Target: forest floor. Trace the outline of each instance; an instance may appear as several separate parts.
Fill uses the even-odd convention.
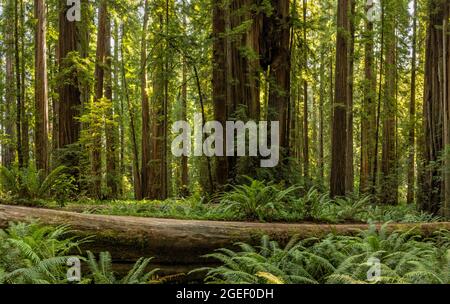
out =
[[[312,199],[297,199],[279,205],[275,208],[260,206],[249,206],[242,204],[235,208],[229,208],[230,203],[213,203],[194,198],[180,199],[171,199],[164,201],[146,201],[124,200],[105,201],[88,199],[64,203],[48,200],[6,199],[0,197],[0,204],[7,205],[42,208],[87,214],[129,216],[169,219],[192,220],[249,222],[263,223],[348,224],[365,224],[370,222],[381,223],[389,222],[404,223],[442,222],[444,219],[420,211],[413,205],[400,204],[396,206],[372,204],[366,200],[353,200],[329,201],[319,196]]]
[[[430,236],[437,231],[444,230],[450,230],[450,222],[397,224],[393,223],[383,225],[355,224],[313,224],[309,223],[295,224],[215,221],[183,220],[127,216],[101,215],[73,212],[42,208],[35,208],[5,205],[0,205],[0,229],[5,228],[12,222],[32,222],[36,220],[41,224],[48,226],[66,226],[70,228],[74,236],[89,239],[89,241],[82,245],[82,250],[88,250],[97,253],[109,250],[118,265],[126,265],[135,261],[141,257],[155,257],[154,263],[163,269],[169,267],[168,273],[176,273],[188,271],[209,263],[203,256],[220,248],[226,248],[233,249],[237,243],[258,244],[262,236],[266,236],[282,245],[286,245],[292,238],[305,239],[314,238],[319,239],[324,238],[331,234],[350,237],[373,227],[380,230],[382,226],[389,232],[408,232],[412,231],[423,236]]]
[[[114,270],[119,274],[124,274],[131,269],[132,265],[142,257],[153,257],[151,269],[159,269],[159,274],[164,277],[175,277],[181,282],[202,282],[204,278],[204,267],[218,267],[221,263],[209,255],[221,248],[226,251],[260,245],[265,237],[283,248],[300,241],[313,244],[346,238],[348,240],[358,239],[363,235],[376,235],[380,240],[380,245],[398,238],[404,240],[418,236],[425,240],[435,237],[440,233],[447,236],[450,229],[450,222],[399,223],[373,224],[356,224],[270,223],[186,220],[129,216],[103,215],[66,211],[37,207],[29,207],[6,205],[0,205],[0,231],[9,227],[13,223],[36,223],[48,227],[69,229],[67,238],[81,240],[77,250],[70,253],[75,255],[84,254],[89,251],[97,255],[103,252],[109,252],[113,258]]]

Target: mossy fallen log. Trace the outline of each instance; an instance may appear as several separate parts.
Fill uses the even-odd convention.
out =
[[[236,242],[244,242],[254,244],[258,244],[262,235],[268,235],[283,245],[296,235],[302,238],[323,237],[331,233],[343,235],[356,235],[359,231],[367,229],[369,225],[357,224],[336,225],[324,224],[292,224],[228,222],[162,219],[121,216],[110,216],[85,214],[44,209],[0,205],[0,228],[6,228],[10,222],[26,222],[37,219],[43,224],[52,226],[63,225],[69,225],[76,235],[81,237],[92,236],[92,241],[83,245],[82,250],[90,250],[94,252],[109,251],[112,255],[115,261],[122,263],[131,263],[142,257],[155,257],[154,262],[160,265],[176,266],[203,265],[209,264],[201,256],[223,247],[232,248]],[[450,229],[450,223],[440,223],[408,224],[391,224],[386,228],[390,231],[406,231],[415,228],[420,235],[428,236],[441,229]]]

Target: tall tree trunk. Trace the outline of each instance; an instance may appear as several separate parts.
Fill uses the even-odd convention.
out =
[[[120,72],[119,54],[120,48],[119,21],[115,20],[114,23],[114,53],[113,57],[114,67],[114,97],[116,112],[118,116],[118,122],[119,130],[118,137],[119,151],[119,167],[118,172],[119,174],[117,182],[118,186],[118,192],[122,197],[124,193],[123,177],[125,176],[125,120],[125,113],[123,93],[124,88],[120,84]]]
[[[16,157],[16,149],[14,144],[16,139],[14,123],[15,99],[14,56],[14,4],[13,0],[8,0],[4,9],[3,15],[5,21],[4,34],[6,47],[5,48],[5,123],[5,129],[6,141],[3,147],[4,151],[3,158],[3,166],[10,168],[13,164]]]
[[[150,111],[151,115],[151,148],[149,168],[149,178],[151,182],[148,185],[148,196],[145,198],[154,199],[159,199],[161,200],[166,198],[165,185],[164,163],[165,161],[164,148],[165,138],[165,119],[166,87],[165,64],[164,48],[160,47],[157,54],[158,61],[155,64],[156,66],[154,71],[152,80],[153,92],[151,100],[151,107]],[[159,35],[164,35],[164,18],[162,13],[159,13]]]
[[[396,66],[396,26],[395,5],[393,0],[385,0],[385,45],[384,44],[386,58],[385,61],[385,83],[384,87],[383,134],[382,157],[382,174],[380,198],[383,203],[390,204],[397,204],[398,200],[398,180],[396,153],[396,130],[395,126],[396,116],[396,105],[395,86],[397,69]]]
[[[17,135],[16,142],[18,158],[18,164],[19,168],[24,168],[24,156],[22,146],[22,119],[23,105],[22,94],[21,73],[20,56],[19,17],[20,12],[19,9],[19,0],[15,0],[15,11],[14,18],[15,22],[14,31],[14,44],[15,56],[16,92],[16,137]]]
[[[307,79],[308,69],[308,55],[307,32],[307,0],[303,0],[303,25],[304,23],[303,35],[304,51],[303,49],[304,56],[303,60],[304,70],[303,88],[304,104],[304,115],[303,113],[304,125],[303,129],[304,131],[303,153],[304,171],[304,175],[305,181],[309,181],[309,124],[308,120],[309,116],[308,99],[308,83]]]
[[[94,105],[100,103],[104,96],[106,56],[107,32],[107,18],[108,11],[107,4],[107,0],[101,0],[98,12],[98,20],[97,47],[96,54],[95,77],[95,94]],[[91,126],[93,134],[92,148],[92,157],[91,161],[92,165],[92,195],[96,198],[101,198],[102,172],[102,142],[103,126],[101,125],[101,121],[94,121],[92,126]],[[94,119],[103,119],[101,118],[95,117]]]
[[[442,67],[442,73],[443,89],[442,96],[444,107],[444,168],[445,168],[443,177],[444,193],[443,204],[441,208],[441,214],[445,217],[450,217],[450,30],[449,25],[450,5],[447,1],[442,4],[443,8],[442,37],[443,42],[442,49],[442,58],[443,62]]]
[[[416,118],[416,85],[417,63],[417,21],[418,15],[417,8],[417,0],[414,0],[413,3],[414,8],[413,23],[412,53],[411,76],[411,91],[409,113],[409,136],[408,140],[409,148],[408,164],[407,197],[407,203],[410,204],[414,203],[415,183],[415,146],[416,142],[415,138]]]
[[[125,56],[123,45],[124,44],[125,28],[122,23],[122,36],[120,40],[121,66],[121,78],[122,82],[123,94],[127,104],[127,109],[129,114],[130,124],[130,137],[132,142],[133,160],[133,177],[135,197],[138,201],[143,199],[143,195],[141,177],[141,170],[139,166],[139,155],[135,122],[135,116],[132,107],[129,93],[128,88],[128,84],[126,76],[126,68],[124,56]]]
[[[227,46],[225,34],[226,29],[225,16],[225,10],[221,1],[212,0],[213,10],[213,59],[212,70],[212,96],[214,107],[214,114],[215,120],[219,122],[224,126],[227,120],[227,86],[227,68],[228,64],[225,52]],[[216,158],[215,174],[215,178],[218,188],[225,186],[228,182],[229,174],[229,168],[227,158],[220,156]],[[225,130],[221,138],[226,139]]]
[[[364,94],[363,107],[361,117],[361,160],[360,183],[360,193],[370,193],[373,181],[372,180],[372,176],[374,168],[375,157],[376,115],[376,78],[374,64],[374,25],[371,19],[367,18],[366,22],[365,37],[365,56],[364,71],[365,75],[364,82]],[[369,0],[366,6],[366,13],[368,14],[373,8],[373,2]]]
[[[349,33],[350,35],[348,59],[348,79],[347,112],[347,139],[346,164],[347,168],[346,169],[346,193],[354,193],[354,147],[353,149],[354,141],[353,137],[354,129],[353,123],[354,117],[353,111],[354,85],[354,69],[355,41],[355,36],[356,0],[349,0],[349,9],[350,13],[349,20]]]
[[[188,69],[186,56],[183,56],[182,61],[182,80],[181,97],[182,101],[181,118],[182,121],[187,121],[187,93],[188,86],[187,71]],[[189,190],[189,180],[188,161],[188,157],[182,154],[181,161],[181,175],[180,194],[183,196],[188,196],[190,191]],[[186,30],[187,23],[187,19],[185,14],[183,17],[183,26]],[[183,0],[183,8],[186,9],[186,0]]]
[[[117,141],[118,137],[116,132],[117,128],[115,112],[115,100],[113,98],[113,86],[112,63],[111,40],[111,20],[108,13],[106,17],[105,50],[105,98],[110,102],[110,106],[106,112],[105,136],[106,138],[106,182],[108,190],[109,190],[108,197],[113,199],[118,197],[119,185],[118,185],[117,162]]]
[[[37,21],[36,25],[35,42],[35,140],[36,166],[38,170],[42,170],[45,176],[49,172],[48,145],[48,94],[47,71],[46,44],[46,23],[45,0],[34,0],[35,10],[35,17]]]
[[[80,136],[80,132],[81,126],[77,118],[80,116],[81,100],[81,93],[78,84],[78,77],[76,73],[72,73],[66,76],[66,81],[59,84],[58,122],[58,148],[63,149],[78,143]],[[76,22],[70,22],[66,16],[68,8],[65,0],[60,0],[59,25],[58,57],[59,69],[62,72],[72,69],[75,63],[71,61],[68,55],[79,50],[79,45],[80,41],[79,30]],[[79,164],[79,159],[65,161],[65,164],[75,169]]]
[[[26,23],[25,16],[26,14],[24,6],[24,1],[20,0],[19,14],[20,16],[19,34],[20,42],[19,41],[20,48],[21,68],[20,66],[21,89],[20,93],[22,102],[21,105],[22,106],[21,113],[22,116],[21,121],[21,132],[22,136],[21,138],[22,144],[23,166],[28,168],[29,164],[30,151],[29,128],[29,109],[27,101],[26,92],[26,63],[25,42],[25,30]]]
[[[290,77],[291,65],[290,42],[290,28],[291,24],[289,19],[290,13],[290,1],[276,1],[272,0],[272,5],[274,9],[270,22],[264,26],[272,27],[270,39],[271,44],[265,50],[271,52],[270,61],[270,70],[271,78],[269,98],[269,113],[274,113],[268,120],[279,121],[280,125],[280,133],[279,131],[281,155],[287,156],[289,152],[289,132],[288,111],[290,100]],[[264,33],[270,30],[265,28]]]
[[[325,71],[325,50],[322,48],[320,56],[320,82],[319,113],[319,154],[318,161],[320,181],[321,185],[323,185],[325,177],[324,154],[324,117],[325,89],[326,80]]]
[[[426,49],[425,78],[424,107],[423,113],[424,115],[424,164],[421,179],[422,179],[421,208],[426,211],[436,214],[439,213],[441,202],[444,198],[443,194],[442,177],[439,162],[440,156],[444,149],[445,135],[448,136],[449,132],[445,130],[444,125],[448,127],[448,116],[449,110],[448,104],[444,104],[443,95],[444,87],[443,78],[443,68],[444,64],[443,60],[444,40],[443,28],[444,20],[444,2],[437,0],[433,0],[429,2],[429,21],[427,33]]]
[[[349,4],[348,0],[338,0],[338,13],[336,51],[335,95],[334,105],[333,107],[334,111],[332,137],[332,161],[331,170],[330,193],[332,197],[343,196],[346,194],[346,184],[347,168],[346,164],[347,156],[347,124],[347,114],[348,86],[348,61],[349,41],[348,37]]]
[[[145,0],[144,5],[144,16],[141,41],[141,60],[140,64],[141,72],[140,70],[141,78],[141,92],[142,114],[142,141],[141,145],[142,153],[142,173],[141,182],[142,198],[147,198],[151,197],[150,186],[151,186],[150,173],[151,148],[150,141],[151,136],[150,127],[150,114],[147,80],[147,34],[149,15],[149,5],[148,0]]]

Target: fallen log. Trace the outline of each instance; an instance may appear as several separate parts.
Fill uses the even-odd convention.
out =
[[[174,266],[205,265],[209,262],[200,257],[222,247],[231,248],[237,242],[244,242],[252,244],[258,244],[262,235],[268,235],[281,244],[286,244],[295,234],[301,238],[318,237],[323,237],[331,233],[343,235],[356,235],[359,231],[367,229],[368,225],[359,224],[341,225],[317,224],[294,224],[227,222],[146,218],[123,216],[116,216],[94,215],[44,209],[0,205],[0,228],[6,228],[10,222],[27,222],[38,219],[42,224],[53,226],[69,225],[76,235],[81,237],[92,236],[92,241],[83,245],[82,250],[90,250],[94,252],[109,251],[115,260],[121,263],[131,263],[142,257],[155,257],[154,262],[160,265]],[[450,229],[450,223],[399,224],[389,224],[387,230],[392,231],[405,231],[416,228],[418,233],[427,236],[440,229]]]

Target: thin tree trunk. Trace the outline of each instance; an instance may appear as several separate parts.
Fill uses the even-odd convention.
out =
[[[113,98],[113,89],[112,66],[111,39],[111,26],[112,26],[110,17],[106,14],[105,53],[105,97],[111,104],[106,113],[105,133],[106,137],[106,183],[109,190],[108,197],[113,199],[118,197],[119,185],[118,185],[117,162],[117,128],[115,110],[115,101]]]
[[[413,5],[414,5],[413,26],[412,53],[411,78],[411,93],[410,100],[409,117],[410,121],[409,126],[409,136],[408,140],[409,146],[408,168],[407,193],[407,203],[410,204],[414,203],[415,183],[415,146],[416,142],[415,139],[416,117],[416,85],[417,63],[417,20],[418,16],[417,9],[417,0],[414,0]]]
[[[143,195],[141,177],[141,171],[139,165],[139,153],[138,149],[136,129],[135,124],[135,118],[131,103],[130,97],[128,89],[128,84],[126,76],[126,68],[125,61],[124,57],[125,55],[123,47],[123,42],[125,34],[125,29],[122,23],[122,37],[120,42],[121,54],[121,75],[123,91],[124,96],[127,103],[127,108],[129,113],[130,125],[130,129],[132,145],[133,157],[133,176],[135,197],[138,201],[143,199]]]
[[[442,30],[443,38],[443,55],[442,57],[443,63],[442,67],[443,71],[443,91],[442,95],[444,107],[444,168],[445,168],[443,176],[444,191],[443,204],[441,209],[441,213],[444,217],[448,217],[450,214],[450,146],[450,45],[449,28],[450,4],[446,2],[442,4],[443,8],[443,32]]]
[[[15,59],[16,89],[16,134],[17,138],[16,140],[18,159],[18,164],[19,168],[24,168],[24,158],[22,146],[22,114],[23,110],[22,99],[22,93],[21,76],[20,69],[21,71],[20,58],[20,50],[19,39],[20,41],[19,32],[19,0],[15,0],[15,11],[14,18],[15,22],[14,31],[14,41]]]
[[[96,54],[95,77],[95,96],[94,103],[100,103],[104,95],[104,80],[105,76],[107,33],[107,17],[108,11],[107,4],[107,0],[101,0],[98,15],[98,20],[97,49]],[[100,126],[101,121],[95,121],[91,127],[94,128],[92,131],[94,135],[92,145],[92,189],[92,195],[97,199],[101,198],[102,170],[102,140],[103,126]]]
[[[304,171],[304,175],[305,181],[309,181],[309,124],[308,117],[309,119],[308,96],[308,82],[306,78],[308,73],[308,55],[307,34],[307,30],[306,26],[307,22],[307,0],[303,0],[303,25],[304,23],[303,35],[304,51],[303,49],[304,56],[303,60],[304,72],[303,86],[304,108],[303,120],[304,126],[303,128],[304,132],[303,153]]]
[[[376,125],[376,77],[374,65],[374,25],[371,19],[367,18],[365,33],[365,63],[364,96],[363,107],[361,117],[361,151],[360,186],[360,192],[364,194],[371,192],[374,166],[376,155],[375,151]],[[373,7],[373,2],[369,2],[372,6],[366,5],[366,13],[368,14]]]
[[[151,196],[150,189],[150,165],[151,155],[150,134],[151,136],[150,127],[150,118],[149,99],[147,89],[147,34],[149,15],[149,5],[148,0],[145,0],[144,5],[144,16],[141,41],[141,59],[140,64],[141,72],[140,70],[141,78],[141,92],[142,114],[142,141],[141,145],[142,153],[142,173],[141,182],[142,198],[148,198]]]
[[[15,70],[14,61],[14,5],[13,0],[8,0],[7,4],[3,13],[8,18],[5,18],[5,29],[4,33],[6,46],[5,49],[5,120],[5,134],[7,140],[4,147],[4,151],[3,166],[10,168],[13,164],[16,157],[16,149],[14,143],[16,139],[14,123],[15,122],[14,117],[15,91],[14,68]]]
[[[356,0],[350,0],[349,3],[350,16],[349,17],[349,32],[350,34],[348,60],[348,85],[347,108],[347,136],[346,167],[346,193],[354,193],[354,147],[353,149],[354,141],[353,137],[354,129],[353,122],[354,118],[353,109],[354,81],[354,69],[355,41],[355,36]]]
[[[375,144],[374,161],[372,181],[372,195],[375,195],[377,192],[378,172],[379,160],[379,152],[380,134],[381,112],[381,107],[383,90],[382,89],[383,84],[384,58],[384,54],[385,48],[383,47],[385,43],[385,31],[384,27],[385,21],[385,4],[383,1],[381,4],[381,48],[379,60],[380,64],[379,73],[379,78],[378,97],[377,106],[376,121]]]
[[[183,55],[182,64],[182,82],[181,97],[182,101],[181,118],[182,121],[187,121],[187,92],[188,86],[187,81],[187,61],[186,56]],[[182,196],[188,196],[190,192],[189,189],[189,180],[188,161],[188,157],[182,154],[181,161],[181,187],[180,192]],[[186,16],[184,11],[183,20],[183,24],[184,30],[187,25],[187,21]],[[186,9],[186,0],[183,0],[183,8]]]
[[[42,170],[45,176],[49,171],[48,146],[48,92],[46,50],[46,23],[45,0],[34,0],[35,10],[35,17],[37,21],[36,25],[35,42],[35,103],[35,134],[36,166],[38,170]]]
[[[325,80],[326,82],[325,73],[325,51],[321,49],[320,70],[320,86],[319,109],[319,155],[318,160],[319,170],[320,182],[322,186],[325,178],[324,165],[324,118],[325,88]]]
[[[24,4],[23,0],[20,0],[20,23],[19,27],[20,35],[20,47],[21,65],[20,69],[21,73],[21,89],[20,93],[22,102],[21,105],[22,107],[21,112],[22,116],[21,121],[22,144],[23,166],[28,168],[29,164],[30,151],[29,128],[29,116],[26,93],[26,64],[25,41],[25,15]]]

